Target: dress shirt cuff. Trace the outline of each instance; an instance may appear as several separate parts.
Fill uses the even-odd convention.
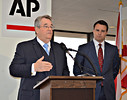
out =
[[[32,65],[31,72],[31,76],[35,76],[36,75],[36,71],[34,69],[34,62]]]

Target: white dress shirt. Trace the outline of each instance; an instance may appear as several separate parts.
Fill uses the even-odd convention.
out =
[[[38,43],[43,47],[44,51],[45,49],[43,46],[44,44],[46,44],[37,37],[37,39]],[[48,44],[48,50],[50,53],[50,49],[51,47],[50,42],[46,43]]]
[[[101,44],[101,47],[103,51],[103,59],[104,57],[104,51],[105,47],[104,46],[104,41],[101,43],[100,43],[94,39],[93,40],[95,46],[97,57],[98,55],[99,44]]]

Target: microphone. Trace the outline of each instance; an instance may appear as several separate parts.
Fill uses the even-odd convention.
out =
[[[60,43],[61,48],[67,53],[68,53],[70,57],[74,60],[79,67],[80,68],[80,72],[83,73],[83,66],[81,66],[77,61],[76,62],[74,58],[69,51],[64,43]]]
[[[73,60],[74,60],[74,58],[69,51],[64,43],[60,43],[61,48],[67,53],[68,53]]]
[[[69,51],[73,51],[78,53],[80,55],[86,58],[89,62],[93,68],[94,70],[95,75],[97,76],[97,71],[94,65],[88,56],[83,53],[73,49],[69,48],[68,49],[64,43],[60,43],[62,49],[66,51],[65,52],[72,56],[73,59],[79,67],[80,68],[80,72],[83,73],[83,66],[78,63],[69,52]],[[87,67],[84,68],[87,68],[87,69],[93,71],[92,69],[89,69]],[[88,72],[86,76],[90,75],[92,74],[88,74]]]

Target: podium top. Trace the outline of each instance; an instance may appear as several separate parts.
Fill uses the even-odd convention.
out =
[[[101,80],[104,78],[101,76],[93,76],[95,77],[91,76],[49,76],[47,77],[34,86],[33,89],[34,89],[38,88],[41,84],[49,80]]]

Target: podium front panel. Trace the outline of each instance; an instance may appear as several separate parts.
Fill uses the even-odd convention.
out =
[[[92,87],[91,89],[87,88],[88,89],[78,88],[72,88],[66,89],[68,88],[61,88],[63,89],[59,88],[59,90],[57,87],[56,89],[52,89],[52,96],[51,100],[94,100],[94,96],[93,92],[94,94]]]
[[[40,100],[95,100],[94,97],[95,99],[95,95],[96,81],[94,80],[52,80],[45,82],[45,84],[44,84],[39,88],[41,88],[40,91]]]

